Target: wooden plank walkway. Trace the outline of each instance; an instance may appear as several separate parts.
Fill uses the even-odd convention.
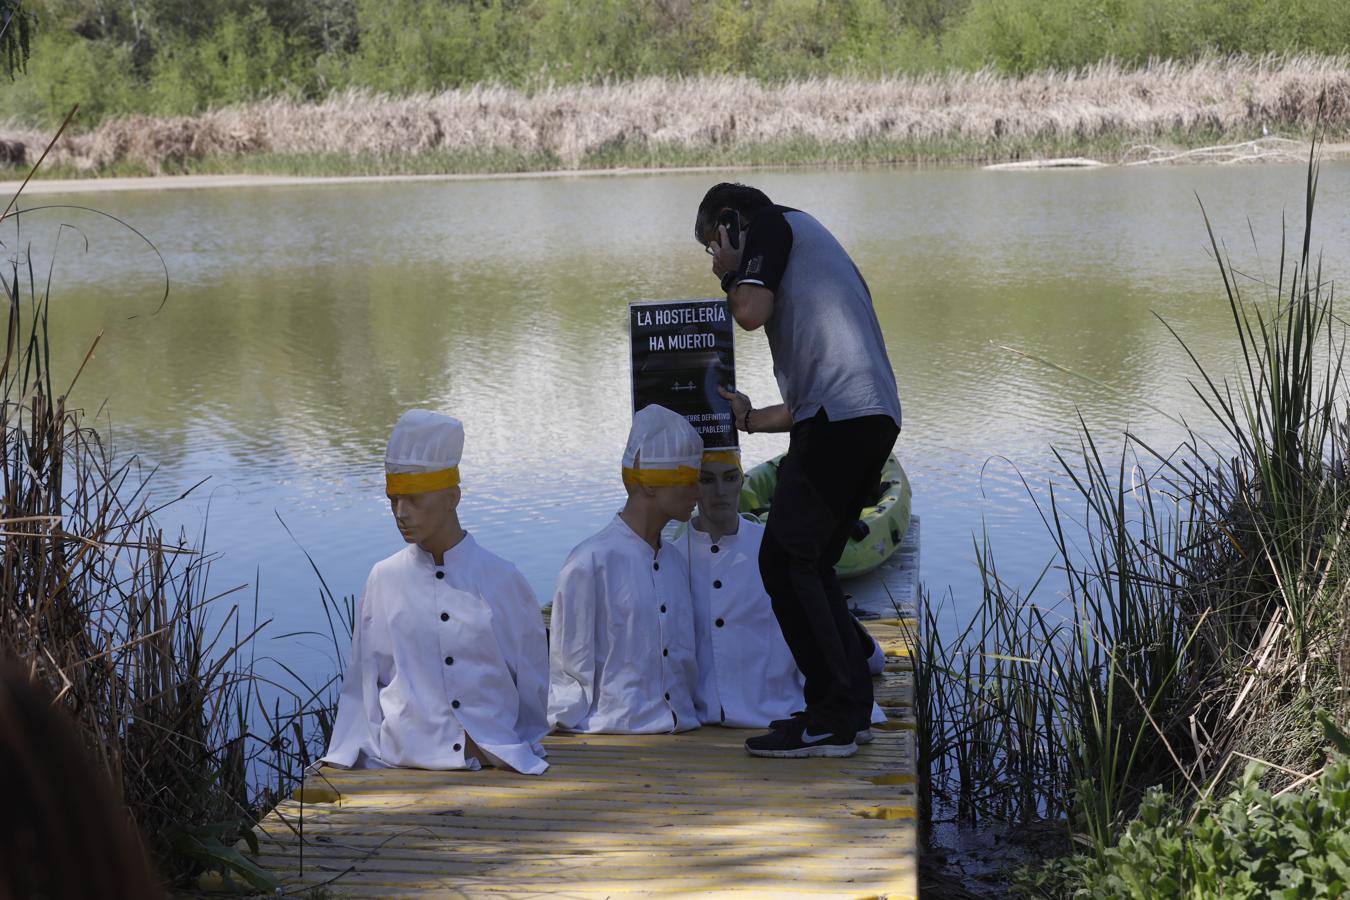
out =
[[[545,776],[530,777],[489,769],[474,773],[409,770],[349,771],[325,767],[258,826],[262,865],[280,874],[293,889],[324,884],[333,897],[582,898],[700,895],[779,897],[917,898],[917,840],[912,659],[919,534],[916,518],[904,548],[872,577],[847,583],[856,601],[873,610],[898,602],[898,616],[866,623],[888,653],[887,671],[877,681],[877,700],[892,718],[874,730],[875,740],[849,759],[766,760],[748,757],[741,744],[751,732],[712,727],[678,735],[553,735],[545,740],[552,766]]]

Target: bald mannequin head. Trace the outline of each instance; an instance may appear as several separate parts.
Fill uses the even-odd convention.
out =
[[[715,532],[720,535],[737,533],[739,523],[739,495],[744,480],[740,466],[729,462],[704,459],[700,466],[698,487],[699,494],[697,527],[702,531]]]

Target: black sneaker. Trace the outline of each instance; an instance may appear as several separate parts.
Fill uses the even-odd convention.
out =
[[[788,718],[774,720],[769,723],[768,728],[773,731],[788,729],[795,727],[799,727],[805,723],[806,712],[803,709],[792,713]]]
[[[806,711],[796,711],[788,718],[775,720],[769,723],[769,729],[773,731],[788,730],[805,726]],[[875,738],[871,729],[870,717],[865,717],[854,736],[854,743],[860,746],[871,743]]]
[[[803,722],[801,729],[785,728],[747,739],[745,743],[746,752],[753,756],[771,758],[848,757],[857,753],[857,746],[852,738],[828,732],[814,733],[810,725]]]

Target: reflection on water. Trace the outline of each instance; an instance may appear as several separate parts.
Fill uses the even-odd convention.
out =
[[[325,627],[313,573],[276,518],[283,518],[337,592],[357,592],[370,565],[400,545],[382,494],[382,450],[388,431],[402,410],[420,405],[452,413],[467,423],[462,519],[486,546],[516,562],[544,601],[566,550],[606,520],[622,501],[619,466],[629,410],[625,303],[634,299],[707,295],[717,290],[705,255],[689,236],[697,202],[717,174],[133,193],[76,198],[133,222],[155,241],[171,268],[173,295],[160,313],[154,254],[107,221],[72,209],[37,213],[3,237],[9,249],[30,240],[40,262],[48,259],[59,222],[76,225],[90,244],[62,237],[53,291],[58,360],[71,372],[97,330],[107,332],[75,395],[91,411],[104,404],[116,445],[158,466],[156,495],[165,499],[207,475],[211,480],[168,519],[196,530],[208,510],[217,589],[261,578],[261,605],[281,631]],[[1048,445],[1072,443],[1079,414],[1104,436],[1131,429],[1165,446],[1179,434],[1167,415],[1204,419],[1186,383],[1187,363],[1153,313],[1163,316],[1221,367],[1230,355],[1226,314],[1195,193],[1252,274],[1273,273],[1282,212],[1301,215],[1303,169],[1273,167],[1002,173],[958,171],[773,172],[745,174],[778,201],[816,213],[852,251],[871,286],[900,386],[906,419],[899,447],[924,524],[923,575],[936,594],[951,586],[957,610],[972,608],[979,585],[970,538],[987,523],[1007,579],[1031,578],[1047,560],[1047,542],[1020,478],[1040,492],[1053,467]],[[1347,251],[1347,167],[1328,164],[1321,175],[1321,242],[1333,262]],[[738,333],[739,385],[761,405],[778,399],[763,335]],[[782,451],[785,437],[756,435],[744,440],[747,464]],[[1246,216],[1250,215],[1264,256],[1252,252]]]

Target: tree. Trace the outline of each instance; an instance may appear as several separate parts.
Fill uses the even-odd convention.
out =
[[[12,80],[16,71],[25,71],[29,56],[34,18],[31,12],[23,8],[23,0],[0,0],[0,63]]]

